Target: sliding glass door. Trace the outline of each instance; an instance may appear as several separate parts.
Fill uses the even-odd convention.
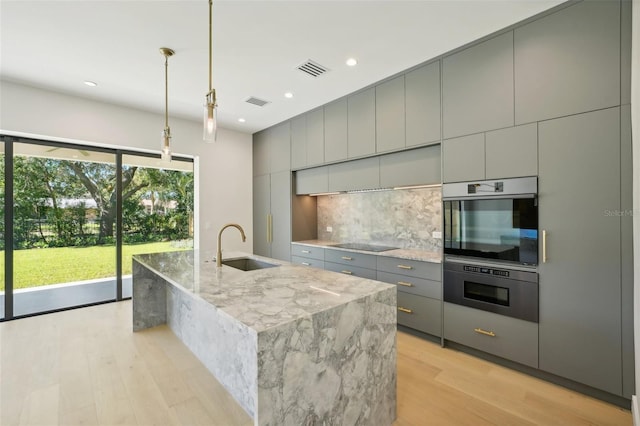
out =
[[[123,278],[122,297],[131,297],[132,287],[131,271],[132,267],[132,258],[133,254],[152,253],[190,249],[193,249],[193,225],[194,185],[193,162],[173,161],[169,163],[153,158],[136,155],[122,155],[123,190],[122,271]]]
[[[115,155],[112,153],[25,143],[13,143],[13,292],[14,316],[20,316],[112,300],[116,298],[116,274],[115,225],[117,204]]]
[[[132,256],[136,254],[193,249],[194,197],[193,160],[175,157],[171,162],[161,162],[159,156],[112,149],[5,137],[0,136],[0,201],[4,215],[0,229],[0,320],[8,319],[131,297],[131,280]],[[14,206],[6,211],[5,206]]]

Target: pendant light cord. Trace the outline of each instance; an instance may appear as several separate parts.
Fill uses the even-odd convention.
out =
[[[165,53],[165,129],[168,128],[168,57]]]
[[[212,82],[212,64],[213,60],[212,45],[212,8],[213,0],[209,0],[209,93],[211,93],[213,87]]]

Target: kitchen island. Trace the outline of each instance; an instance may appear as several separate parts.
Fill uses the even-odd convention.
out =
[[[181,340],[206,366],[254,420],[255,425],[337,424],[342,425],[368,424],[391,425],[396,417],[396,290],[395,285],[308,268],[258,256],[234,253],[224,256],[224,260],[245,257],[277,266],[245,272],[226,265],[218,269],[212,255],[195,250],[134,256],[133,265],[133,331],[166,323]]]

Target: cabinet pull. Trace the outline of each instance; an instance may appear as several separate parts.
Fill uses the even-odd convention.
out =
[[[542,263],[546,263],[547,261],[547,252],[546,248],[547,236],[547,232],[546,230],[542,230]]]
[[[414,312],[410,309],[409,309],[402,307],[398,307],[397,309],[402,312],[410,314],[411,314]]]
[[[349,275],[350,275],[354,274],[350,271],[346,270],[342,270],[341,273]]]
[[[473,330],[477,333],[492,337],[496,337],[496,335],[494,332],[490,331],[483,330],[482,328],[476,328]]]
[[[343,260],[347,260],[349,261],[353,260],[353,258],[348,256],[343,256],[341,257]]]
[[[306,262],[301,262],[302,265],[306,266],[310,266],[310,263]]]
[[[413,284],[408,282],[400,281],[398,281],[397,284],[403,286],[409,287],[413,287]]]
[[[302,253],[308,254],[312,253],[308,250],[301,250]]]
[[[412,266],[404,265],[401,264],[396,266],[401,269],[410,270],[414,268]]]

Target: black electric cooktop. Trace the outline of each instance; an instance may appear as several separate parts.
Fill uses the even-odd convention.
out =
[[[380,245],[376,245],[360,243],[345,243],[339,244],[332,245],[332,247],[349,249],[356,250],[375,252],[382,252],[397,249],[397,247],[384,246]]]

